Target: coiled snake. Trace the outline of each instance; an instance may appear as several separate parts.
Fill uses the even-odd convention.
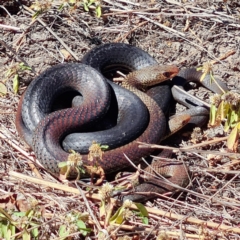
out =
[[[123,154],[128,156],[135,164],[139,163],[140,159],[152,153],[152,149],[138,147],[138,141],[155,144],[160,142],[166,131],[166,119],[161,107],[166,107],[171,96],[168,85],[158,86],[161,90],[156,95],[162,94],[160,106],[148,95],[136,89],[143,88],[145,84],[149,84],[149,78],[154,79],[154,85],[177,75],[179,71],[176,66],[159,66],[149,54],[138,48],[126,44],[114,43],[102,45],[92,50],[84,56],[82,63],[60,64],[45,71],[32,81],[20,101],[17,112],[16,123],[18,132],[33,149],[37,157],[44,166],[55,174],[59,174],[58,162],[67,160],[69,153],[63,150],[62,145],[66,150],[70,149],[81,150],[84,164],[91,165],[87,158],[86,153],[93,140],[110,146],[110,150],[105,152],[102,159],[98,163],[106,173],[114,172],[130,165]],[[52,106],[56,98],[60,98],[64,92],[71,92],[81,96],[81,106],[59,110],[52,112]],[[108,80],[101,74],[116,66],[125,72],[137,71],[128,75],[124,88]],[[118,116],[114,121],[110,121],[110,127],[105,125],[106,121],[105,114]],[[183,77],[193,70],[179,72]],[[116,108],[110,105],[111,100],[118,103]],[[148,92],[157,92],[156,88],[152,88]],[[89,129],[95,129],[92,134]]]

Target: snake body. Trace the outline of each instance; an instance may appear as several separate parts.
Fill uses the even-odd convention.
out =
[[[86,152],[94,139],[100,143],[110,145],[111,150],[105,152],[98,163],[106,173],[114,172],[130,165],[124,154],[136,164],[143,158],[152,153],[152,149],[138,147],[138,142],[144,142],[154,144],[159,143],[166,131],[166,120],[162,108],[166,109],[170,98],[169,85],[158,86],[149,90],[149,95],[153,94],[152,98],[138,89],[145,88],[145,84],[151,85],[148,80],[149,76],[154,79],[154,85],[177,75],[179,69],[174,66],[156,66],[156,61],[146,52],[136,47],[121,43],[115,44],[110,43],[95,48],[85,55],[81,64],[74,63],[70,64],[61,64],[53,67],[40,74],[29,86],[20,101],[17,113],[16,124],[18,132],[33,149],[37,157],[44,166],[55,174],[59,173],[58,163],[67,160],[69,153],[63,150],[62,144],[65,150],[81,148],[84,165],[92,165],[87,158]],[[56,98],[65,92],[73,90],[82,96],[82,106],[51,112],[53,103]],[[113,97],[118,104],[118,117],[114,127],[100,131],[89,133],[89,129],[94,128],[99,121],[104,123],[109,107],[111,112],[110,102]],[[108,80],[102,75],[115,66],[119,67],[125,74],[134,71],[127,76],[127,82],[124,89],[116,84]],[[175,173],[184,175],[181,168],[175,168]],[[162,190],[154,186],[153,190],[162,194]],[[156,103],[153,98],[161,99],[160,103]],[[160,165],[152,165],[157,169]],[[159,92],[158,89],[166,89]],[[135,105],[131,106],[133,101]]]

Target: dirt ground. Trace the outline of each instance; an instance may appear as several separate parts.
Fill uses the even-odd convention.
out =
[[[63,62],[79,62],[85,53],[97,45],[110,42],[122,42],[136,46],[148,52],[161,64],[174,64],[181,68],[200,66],[209,61],[217,61],[213,66],[214,76],[226,82],[230,90],[239,89],[240,77],[240,5],[239,1],[224,0],[210,1],[188,0],[179,1],[169,0],[164,1],[122,0],[111,1],[102,0],[100,4],[102,15],[96,18],[96,3],[90,6],[89,11],[85,11],[81,1],[75,1],[74,6],[69,6],[70,1],[53,1],[47,0],[38,2],[21,0],[17,1],[0,1],[0,75],[1,91],[7,91],[0,94],[0,142],[0,220],[0,238],[4,223],[4,219],[8,219],[10,225],[16,227],[16,233],[11,233],[12,238],[31,236],[25,239],[240,239],[240,181],[239,154],[229,154],[226,149],[226,142],[220,139],[226,136],[221,127],[214,130],[207,130],[207,126],[202,130],[200,142],[202,146],[198,147],[188,138],[178,146],[192,146],[191,151],[178,154],[178,158],[185,161],[192,174],[191,182],[187,188],[179,194],[160,196],[154,200],[146,203],[149,223],[144,222],[141,216],[134,214],[120,224],[104,224],[104,217],[100,217],[100,202],[89,197],[85,203],[78,189],[72,190],[76,186],[60,182],[39,167],[35,170],[31,162],[35,160],[34,155],[18,135],[15,125],[15,115],[20,97],[30,82],[45,69]],[[208,103],[211,93],[203,88],[192,90],[195,94]],[[13,81],[17,74],[20,84],[18,92],[14,93]],[[77,225],[79,218],[85,223],[82,230]],[[23,70],[19,67],[22,62],[32,70]],[[38,9],[42,11],[36,19],[32,16]],[[26,212],[25,217],[17,216],[16,212]],[[220,138],[214,143],[208,144],[215,137]],[[62,10],[58,9],[64,2],[65,6]],[[12,220],[6,217],[6,212],[11,216]],[[14,220],[19,221],[14,226]],[[52,181],[57,184],[51,186]]]

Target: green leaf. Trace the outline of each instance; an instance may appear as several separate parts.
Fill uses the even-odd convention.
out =
[[[3,225],[0,220],[0,238],[3,238],[3,233],[2,229]]]
[[[148,224],[149,224],[149,221],[148,216],[149,216],[147,211],[144,205],[140,203],[134,203],[137,207],[140,212],[140,215],[142,218],[143,223]]]
[[[216,114],[217,110],[215,105],[212,104],[210,108],[210,116],[209,121],[211,126],[215,125],[216,118]]]
[[[105,211],[105,203],[102,199],[101,201],[100,208],[99,207],[100,213],[100,217],[101,217],[105,216],[106,212]]]
[[[89,12],[88,4],[84,3],[83,6],[85,11],[88,12]]]
[[[221,121],[225,119],[229,110],[229,104],[223,101],[219,104],[217,111],[216,118],[216,120],[220,122]]]
[[[36,238],[40,235],[39,234],[38,228],[35,228],[31,230],[31,232],[34,238]]]
[[[229,123],[227,120],[224,125],[224,130],[226,133],[229,129],[230,128]]]
[[[69,235],[69,231],[66,230],[67,226],[66,228],[66,225],[61,225],[59,228],[59,236],[62,237],[67,237]]]
[[[143,216],[148,217],[148,212],[144,205],[140,203],[134,203],[142,215]]]
[[[20,70],[24,71],[25,70],[31,70],[31,67],[30,67],[26,65],[22,62],[19,64]]]
[[[237,111],[237,117],[238,115],[237,123],[240,119],[240,105]]]
[[[11,232],[12,235],[15,235],[16,233],[16,227],[14,225],[10,224],[9,228]]]
[[[233,123],[239,122],[238,121],[238,114],[237,111],[236,113],[234,109],[232,113],[233,115]]]
[[[26,213],[24,212],[14,212],[13,215],[14,216],[18,217],[22,217],[26,216]]]
[[[123,216],[123,212],[125,209],[122,205],[110,219],[110,224],[116,223],[118,224],[122,224],[123,220],[124,220]]]
[[[236,150],[234,148],[239,138],[239,135],[240,123],[238,123],[231,132],[227,140],[227,145],[228,149],[232,150],[232,151]]]
[[[99,19],[100,18],[102,14],[101,7],[100,5],[97,5],[96,8],[95,12],[96,10],[96,15]]]
[[[85,223],[81,220],[78,220],[77,223],[77,225],[82,235],[85,236],[92,231],[91,229],[86,227]]]
[[[230,127],[233,127],[233,125],[235,122],[235,114],[236,114],[234,110],[232,110],[230,116]]]
[[[78,228],[81,229],[85,229],[86,227],[85,223],[81,220],[78,220],[77,223]]]
[[[13,71],[14,70],[11,69],[7,70],[6,75],[6,77],[8,77],[12,75]]]
[[[15,74],[13,81],[13,89],[15,94],[17,94],[17,93],[19,89],[19,78],[18,74]]]
[[[22,239],[25,240],[30,240],[31,238],[30,233],[25,229],[24,228],[22,235]]]
[[[142,222],[147,225],[149,224],[149,218],[147,217],[142,217]]]
[[[26,216],[29,218],[30,218],[34,215],[35,211],[32,209],[30,209],[30,210],[26,212]]]
[[[1,223],[1,230],[3,238],[4,238],[9,239],[9,237],[7,238],[8,234],[8,226],[9,222],[7,220],[3,220]]]
[[[229,127],[233,126],[235,113],[233,110],[232,110],[230,108],[227,116],[227,121],[225,122],[224,131],[226,132],[231,128]]]
[[[118,215],[115,221],[116,224],[122,224],[124,220],[123,213],[121,212],[122,213]]]

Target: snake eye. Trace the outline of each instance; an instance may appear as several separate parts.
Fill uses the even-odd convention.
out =
[[[171,75],[173,75],[169,72],[164,72],[163,75],[165,78],[171,78]]]

